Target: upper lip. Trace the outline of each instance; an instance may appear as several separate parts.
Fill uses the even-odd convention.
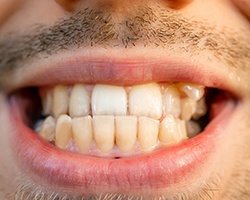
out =
[[[231,114],[233,107],[230,103],[222,114],[205,132],[206,134],[201,135],[188,141],[183,142],[173,147],[153,153],[153,154],[119,160],[114,160],[94,158],[61,151],[39,139],[37,135],[21,122],[18,112],[14,105],[10,112],[14,113],[14,123],[16,127],[16,135],[13,139],[14,148],[17,155],[24,170],[28,170],[30,175],[34,180],[38,180],[38,177],[43,176],[43,181],[50,183],[61,191],[69,189],[79,194],[84,194],[85,192],[94,193],[98,192],[100,189],[107,192],[132,192],[142,191],[147,192],[147,188],[153,188],[159,192],[163,188],[171,188],[172,185],[181,183],[184,179],[191,181],[195,172],[198,172],[200,168],[212,153],[216,140],[219,136],[219,132],[215,130],[220,122],[223,127],[230,118]],[[175,82],[179,81],[184,82],[191,82],[226,90],[238,95],[235,85],[224,75],[224,71],[219,68],[215,68],[208,65],[198,66],[184,59],[182,61],[174,59],[161,59],[126,57],[114,59],[109,56],[68,56],[62,60],[58,59],[51,61],[49,65],[46,65],[35,70],[35,73],[28,74],[20,83],[18,87],[38,86],[42,86],[58,84],[72,84],[79,82],[92,84],[97,83],[104,83],[122,85],[130,85],[148,82]],[[212,133],[213,137],[209,137]],[[141,173],[137,173],[138,169]]]

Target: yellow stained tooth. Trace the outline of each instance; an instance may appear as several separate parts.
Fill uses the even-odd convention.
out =
[[[204,86],[196,84],[188,83],[179,83],[179,87],[181,91],[185,92],[187,96],[191,98],[193,101],[197,101],[203,97],[205,90],[204,91]]]
[[[60,148],[62,149],[66,149],[67,148],[69,143],[72,138],[72,131],[71,118],[67,115],[60,115],[57,121],[56,129],[55,140],[55,145]]]
[[[53,99],[53,111],[55,118],[57,118],[62,114],[66,114],[68,113],[69,101],[69,97],[67,89],[67,87],[62,85],[58,85],[54,88]]]
[[[83,84],[75,84],[73,88],[71,94],[69,105],[69,113],[71,117],[81,117],[89,115],[90,111],[90,97],[86,88]]]
[[[92,123],[92,118],[89,116],[84,117],[76,118],[72,119],[72,128],[74,143],[75,141],[76,145],[81,153],[87,153],[90,149],[93,140]]]
[[[108,153],[113,149],[115,140],[115,127],[114,116],[94,116],[93,119],[93,124],[94,140],[98,148],[104,153]]]
[[[159,140],[163,143],[168,145],[173,144],[175,144],[185,139],[187,139],[187,133],[186,128],[185,121],[181,120],[180,119],[175,117],[172,115],[167,115],[161,123],[160,126]]]
[[[56,123],[54,118],[50,116],[46,118],[43,123],[38,133],[41,137],[47,141],[51,142],[54,141],[55,137]]]
[[[47,90],[45,91],[45,95],[46,96],[42,97],[42,101],[43,111],[42,111],[44,115],[48,115],[52,114],[53,97],[52,91],[51,90]]]
[[[161,90],[159,85],[155,83],[151,83],[149,84],[133,86],[129,94],[129,109],[130,115],[139,116],[137,117],[142,116],[149,117],[155,119],[160,119],[162,115],[162,99]]]
[[[186,121],[190,120],[192,116],[195,112],[197,104],[197,102],[192,100],[191,98],[187,97],[181,99],[181,113],[180,117],[181,119]]]
[[[115,134],[116,139],[116,143],[119,149],[123,152],[129,152],[133,150],[136,142],[137,136],[137,117],[135,116],[117,116],[116,119],[116,136]]]
[[[145,117],[139,117],[138,136],[138,140],[139,140],[142,151],[147,152],[153,151],[158,142],[159,124],[159,122],[160,121]]]
[[[176,117],[179,117],[181,112],[181,105],[180,94],[179,92],[174,86],[170,85],[168,86],[167,86],[164,92],[163,97],[163,107],[164,115],[171,114]]]

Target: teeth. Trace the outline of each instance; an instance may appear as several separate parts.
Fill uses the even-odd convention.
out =
[[[170,85],[165,89],[163,97],[163,110],[165,115],[170,114],[176,117],[179,117],[181,112],[180,94],[177,89],[173,86]]]
[[[94,138],[94,139],[97,146],[101,151],[105,153],[109,153],[112,149],[114,147],[115,133],[114,116],[94,116],[93,119]]]
[[[155,119],[160,119],[162,115],[162,100],[161,91],[159,85],[155,83],[150,83],[152,84],[141,85],[132,87],[129,97],[129,109],[130,115],[141,116],[149,117]]]
[[[180,120],[172,115],[167,115],[161,123],[160,127],[159,140],[165,144],[174,144],[179,142],[187,138],[186,133],[185,122]]]
[[[88,93],[84,85],[82,84],[75,84],[73,88],[71,94],[69,105],[69,113],[71,117],[81,117],[89,115],[90,111],[90,98]]]
[[[72,121],[72,126],[73,138],[76,144],[76,145],[81,153],[87,153],[89,150],[93,140],[92,125],[92,120],[91,116],[85,116],[87,117],[74,118]]]
[[[157,144],[158,142],[159,123],[159,122],[160,121],[145,117],[139,117],[138,138],[141,148],[144,152],[149,152],[153,150]]]
[[[116,119],[116,143],[119,148],[122,152],[128,152],[132,151],[135,145],[137,137],[137,117],[133,116],[117,116]]]
[[[194,137],[201,132],[201,128],[199,124],[193,121],[187,121],[186,124],[187,131],[187,135],[189,138],[193,138]]]
[[[72,87],[60,85],[56,86],[53,90],[49,89],[45,89],[40,91],[43,107],[43,113],[48,116],[43,123],[36,123],[36,131],[41,137],[50,142],[54,142],[57,147],[64,149],[76,150],[82,153],[97,153],[93,150],[94,144],[102,153],[111,153],[112,150],[116,151],[116,145],[120,151],[125,153],[134,151],[137,147],[136,144],[139,144],[143,152],[149,152],[155,149],[159,142],[167,145],[177,143],[186,139],[195,136],[202,131],[198,123],[189,120],[193,119],[197,120],[207,113],[207,108],[204,95],[204,87],[199,85],[182,83],[172,84],[161,84],[161,87],[155,83],[148,84],[126,87],[103,85],[88,86],[81,84],[77,84]],[[93,88],[92,95],[90,90]]]
[[[204,94],[204,86],[195,84],[181,83],[179,85],[180,90],[186,93],[186,95],[194,101],[199,101],[197,100],[201,99]]]
[[[41,137],[47,141],[51,142],[54,141],[55,137],[55,133],[56,125],[55,119],[53,117],[49,116],[50,117],[47,117],[40,128],[39,132],[38,133]]]
[[[52,112],[53,96],[51,91],[49,90],[47,91],[43,94],[42,93],[43,99],[42,97],[43,112],[44,115],[48,115]]]
[[[71,118],[67,115],[60,115],[57,121],[55,136],[55,145],[60,148],[62,149],[66,149],[69,143],[72,138],[72,131]]]
[[[58,119],[59,115],[68,113],[69,99],[67,88],[68,87],[61,85],[59,85],[54,88],[53,101],[53,112],[56,119],[57,117]]]
[[[195,113],[196,109],[197,102],[192,100],[191,98],[187,97],[182,99],[181,100],[181,119],[186,121],[190,120],[193,114]]]
[[[92,111],[93,115],[126,115],[127,113],[127,97],[125,89],[123,87],[104,85],[96,85],[93,90],[92,97]]]
[[[192,117],[196,120],[203,116],[207,113],[207,107],[205,97],[201,98],[197,103],[197,105],[196,110]]]

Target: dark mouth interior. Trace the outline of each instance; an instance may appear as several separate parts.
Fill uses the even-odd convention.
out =
[[[39,94],[39,88],[35,87],[27,87],[29,88],[24,88],[14,92],[10,95],[10,97],[14,97],[17,101],[20,108],[23,114],[23,119],[25,124],[30,128],[34,130],[36,125],[39,121],[44,120],[47,116],[42,115],[42,105],[41,98]],[[218,109],[222,107],[223,107],[224,104],[229,98],[233,98],[228,93],[218,89],[212,88],[206,88],[205,96],[208,109],[206,115],[197,120],[193,119],[191,119],[200,125],[202,132],[213,118],[214,118],[219,111]]]

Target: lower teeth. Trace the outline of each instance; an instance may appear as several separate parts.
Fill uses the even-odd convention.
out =
[[[139,145],[140,151],[146,152],[150,152],[158,147],[172,145],[193,137],[200,133],[202,129],[196,121],[206,114],[207,110],[204,95],[204,87],[192,84],[183,84],[185,83],[159,85],[155,83],[136,86],[138,90],[150,90],[145,98],[139,96],[144,93],[137,92],[137,97],[136,101],[141,102],[145,101],[137,116],[136,111],[131,112],[128,105],[125,111],[120,110],[117,115],[114,106],[119,105],[124,105],[114,100],[128,98],[125,102],[133,103],[127,95],[123,91],[127,92],[129,97],[132,87],[124,88],[116,86],[97,85],[101,88],[107,89],[109,95],[104,98],[106,102],[102,102],[97,99],[93,100],[93,96],[91,92],[95,86],[85,86],[81,84],[77,84],[75,90],[84,91],[84,95],[77,99],[77,92],[72,95],[75,100],[71,100],[71,93],[75,87],[61,86],[57,86],[53,89],[42,91],[43,107],[43,111],[47,116],[43,122],[37,122],[36,127],[36,132],[47,141],[62,149],[73,149],[81,153],[90,154],[95,151],[97,147],[100,154],[110,154],[114,149],[119,150],[121,154],[135,152]],[[95,108],[100,114],[91,113],[90,105],[82,104],[84,102],[89,102],[92,96],[92,102],[91,107],[95,106],[93,102],[97,101],[100,106]],[[162,105],[163,111],[160,111],[151,105],[145,106],[145,102],[154,104],[156,101]],[[160,91],[159,95],[163,95],[158,98],[150,96],[150,92],[154,95],[158,95],[157,91]],[[94,92],[100,98],[100,93],[97,88]],[[118,91],[113,97],[112,91]],[[75,105],[74,101],[79,103],[81,103],[81,105]],[[134,104],[133,110],[138,110]],[[79,112],[78,108],[85,113]],[[108,109],[105,112],[105,105]],[[58,103],[59,99],[61,103]]]

